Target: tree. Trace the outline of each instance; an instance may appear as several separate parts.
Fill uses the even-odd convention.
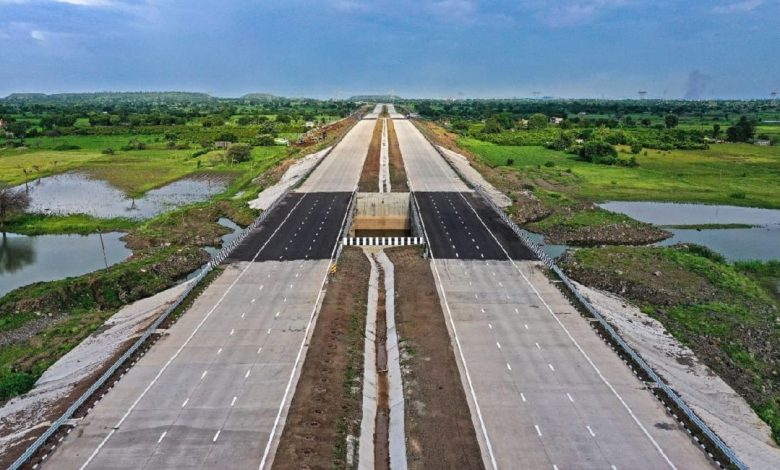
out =
[[[283,124],[289,124],[292,120],[290,116],[286,114],[278,114],[276,117],[276,121]]]
[[[227,151],[226,156],[227,160],[231,163],[239,163],[245,161],[249,159],[251,155],[251,146],[247,144],[243,143],[239,143],[231,146]]]
[[[745,116],[741,116],[737,124],[728,128],[726,133],[727,135],[727,139],[731,142],[746,142],[752,139],[755,133],[755,128],[756,124],[754,120],[750,119]]]
[[[255,145],[262,146],[273,146],[275,143],[274,138],[272,135],[268,134],[260,134],[255,140]]]
[[[482,132],[489,133],[500,133],[502,129],[497,119],[492,117],[485,120],[485,125]]]
[[[713,138],[717,138],[720,136],[721,132],[721,128],[720,124],[714,124],[713,127],[712,136]]]
[[[0,227],[4,227],[7,220],[14,215],[24,212],[29,207],[31,200],[28,192],[20,188],[16,189],[4,186],[0,188]]]
[[[548,124],[548,118],[545,114],[539,113],[531,115],[528,121],[528,128],[533,130],[546,128]]]
[[[631,145],[631,153],[636,155],[640,153],[642,149],[642,145],[638,142],[632,142]]]
[[[612,145],[607,142],[598,140],[593,140],[585,143],[578,152],[581,159],[594,163],[613,164],[617,161],[617,151]]]
[[[665,124],[667,129],[671,129],[675,127],[679,124],[679,119],[677,115],[673,114],[667,114],[664,119]]]

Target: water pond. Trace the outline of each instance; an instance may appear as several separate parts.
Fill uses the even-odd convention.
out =
[[[138,219],[146,219],[181,205],[208,200],[211,197],[224,191],[227,186],[227,179],[208,175],[200,175],[182,179],[148,192],[142,198],[132,199],[105,181],[91,178],[83,173],[67,173],[39,179],[30,184],[31,206],[28,212],[58,214],[69,214],[82,213],[102,218],[124,217]]]
[[[674,236],[657,244],[659,246],[667,246],[679,243],[694,243],[706,246],[720,253],[729,261],[757,260],[773,260],[780,259],[780,210],[753,208],[732,206],[649,202],[633,202],[616,201],[598,205],[607,210],[624,214],[641,221],[663,226],[705,225],[710,224],[736,224],[753,225],[749,228],[731,228],[727,229],[705,228],[667,228]],[[564,245],[544,245],[542,235],[531,234],[536,240],[542,243],[546,253],[553,257],[560,256],[568,247]]]
[[[35,282],[50,281],[84,274],[104,268],[122,261],[133,254],[120,239],[125,234],[118,232],[102,233],[102,244],[100,234],[82,235],[54,235],[30,236],[7,233],[0,238],[0,296],[4,295],[12,290]]]

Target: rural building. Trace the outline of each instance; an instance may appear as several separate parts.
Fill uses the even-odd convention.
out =
[[[305,123],[305,127],[310,129],[315,127],[315,123],[312,121],[306,121]]]
[[[0,128],[4,128],[5,127],[7,122],[5,120],[1,119],[0,120]]]
[[[226,141],[215,141],[214,144],[214,148],[219,149],[228,149],[232,146],[232,142]]]
[[[274,140],[274,144],[277,145],[288,146],[289,144],[289,140],[282,138],[275,138]]]
[[[771,141],[767,139],[758,139],[754,140],[754,145],[763,146],[769,146],[771,145]]]
[[[550,117],[549,122],[551,124],[557,125],[562,123],[564,120],[564,118],[560,117]]]

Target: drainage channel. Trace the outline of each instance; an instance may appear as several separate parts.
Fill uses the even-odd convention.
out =
[[[371,268],[369,287],[365,342],[363,416],[361,427],[359,462],[359,469],[403,470],[407,469],[404,426],[404,401],[400,365],[400,358],[394,314],[394,271],[392,263],[380,248],[363,247],[364,252],[370,262]]]

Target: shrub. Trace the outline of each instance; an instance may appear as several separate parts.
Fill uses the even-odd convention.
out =
[[[107,155],[111,155],[115,154],[115,150],[114,149],[109,147],[109,148],[104,149],[100,152],[103,154]]]
[[[20,372],[12,372],[3,375],[0,379],[0,400],[6,400],[12,397],[25,393],[33,388],[36,380],[31,374]]]
[[[579,155],[582,159],[593,163],[608,164],[613,164],[617,162],[617,152],[613,146],[607,142],[595,140],[586,142],[579,151]]]
[[[548,161],[543,165],[546,167],[554,167],[555,165],[556,164],[552,161]]]
[[[54,147],[54,150],[59,151],[77,150],[82,148],[80,146],[71,144],[61,144]]]
[[[247,144],[239,143],[233,145],[227,150],[226,155],[227,160],[232,163],[237,163],[245,161],[250,159],[251,153],[251,147]]]
[[[509,157],[506,161],[506,166],[512,166],[514,163],[514,159],[510,158]]]

